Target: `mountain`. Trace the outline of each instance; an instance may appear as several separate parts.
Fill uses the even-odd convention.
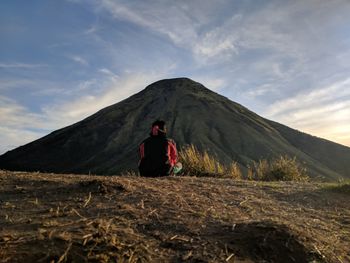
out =
[[[0,157],[0,168],[14,170],[38,171],[68,173],[114,174],[129,169],[136,169],[138,160],[137,151],[139,143],[149,134],[151,122],[159,118],[166,120],[170,137],[174,138],[179,147],[186,144],[194,144],[200,149],[205,149],[214,154],[225,163],[234,159],[243,166],[261,158],[269,158],[280,155],[296,156],[299,161],[305,163],[311,176],[332,179],[344,177],[350,177],[350,148],[300,132],[278,123],[263,118],[244,107],[206,88],[201,84],[186,78],[177,78],[158,81],[148,86],[140,92],[120,102],[108,107],[77,123],[54,132],[42,138],[8,152]]]

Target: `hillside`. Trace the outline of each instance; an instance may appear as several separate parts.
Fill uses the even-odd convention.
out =
[[[158,118],[166,120],[168,124],[169,135],[175,139],[179,147],[188,144],[193,144],[200,150],[206,149],[225,163],[235,160],[244,167],[262,158],[267,159],[281,155],[296,156],[298,160],[306,165],[311,176],[331,180],[335,180],[342,177],[350,178],[350,148],[303,133],[263,118],[244,107],[206,88],[201,84],[185,78],[158,81],[150,85],[140,92],[123,101],[103,109],[89,117],[73,125],[56,131],[40,139],[6,153],[0,157],[0,168],[10,170],[37,171],[63,173],[90,173],[105,175],[118,173],[122,171],[136,168],[137,162],[137,148],[140,142],[148,135],[151,123]]]
[[[116,262],[200,262],[350,262],[350,214],[349,193],[338,193],[331,190],[327,184],[294,183],[290,182],[270,183],[235,181],[227,179],[181,177],[155,178],[144,178],[129,176],[114,176],[110,177],[32,173],[0,171],[0,262]]]

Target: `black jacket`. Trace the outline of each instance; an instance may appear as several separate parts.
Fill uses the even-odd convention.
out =
[[[140,154],[139,170],[141,176],[151,177],[166,176],[170,174],[172,170],[172,168],[176,162],[177,156],[176,145],[174,141],[166,137],[165,133],[162,133],[156,136],[152,135],[141,143],[139,148]]]

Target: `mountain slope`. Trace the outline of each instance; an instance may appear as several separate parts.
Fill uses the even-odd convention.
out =
[[[0,167],[5,169],[26,170],[37,170],[50,172],[112,174],[128,169],[134,169],[137,165],[137,146],[147,136],[152,122],[158,118],[166,119],[168,125],[169,135],[175,139],[179,146],[192,143],[200,149],[206,149],[215,154],[224,162],[228,162],[234,159],[244,166],[255,160],[286,154],[297,157],[300,161],[305,162],[312,176],[322,176],[332,179],[349,176],[346,172],[350,170],[350,148],[308,135],[299,132],[277,123],[265,119],[250,111],[244,107],[206,88],[202,85],[189,79],[180,78],[159,81],[150,85],[145,89],[123,101],[103,109],[91,116],[73,125],[56,131],[40,139],[0,156]]]

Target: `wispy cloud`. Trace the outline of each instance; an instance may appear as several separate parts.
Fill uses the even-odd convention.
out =
[[[159,1],[153,3],[140,2],[136,5],[123,3],[120,1],[102,0],[97,4],[112,14],[117,19],[121,19],[126,20],[138,25],[163,34],[170,38],[175,44],[183,44],[193,39],[196,35],[193,24],[194,21],[186,14],[186,10],[183,10],[183,6]]]
[[[222,23],[217,21],[217,17],[223,13],[227,12],[226,7],[230,8],[230,1],[222,0],[212,3],[200,1],[184,2],[180,3],[176,2],[157,1],[153,3],[146,2],[130,3],[121,1],[103,0],[98,2],[99,10],[105,10],[111,14],[116,20],[124,20],[166,37],[176,46],[190,50],[195,58],[202,63],[208,63],[210,58],[216,61],[221,59],[225,61],[239,52],[236,42],[238,35],[239,28],[244,21],[241,14],[233,14],[232,17]]]
[[[24,69],[33,69],[37,68],[48,67],[48,65],[44,64],[29,64],[16,62],[14,63],[0,63],[0,68],[9,69],[13,69],[17,68]]]
[[[26,143],[30,142],[39,138],[46,134],[45,133],[37,132],[30,131],[26,130],[0,126],[0,154],[2,154],[9,150],[13,149]]]
[[[88,34],[87,35],[96,33],[99,29],[99,26],[95,25],[90,26],[86,31],[85,29],[84,34]]]
[[[98,70],[99,72],[105,74],[109,77],[110,77],[115,80],[119,78],[119,76],[118,75],[114,73],[110,70],[106,68],[102,68]]]
[[[144,88],[145,83],[149,83],[158,79],[157,75],[147,74],[130,74],[117,79],[112,76],[108,79],[103,80],[102,85],[105,87],[100,87],[103,89],[101,93],[94,95],[91,94],[78,97],[68,102],[59,103],[45,107],[43,111],[49,120],[53,123],[55,123],[60,126],[64,126],[80,120],[92,114],[105,107],[120,101],[139,91]]]
[[[89,64],[87,60],[80,56],[76,55],[68,55],[67,57],[73,61],[78,63],[84,66],[88,66]]]
[[[246,92],[247,96],[254,98],[257,97],[264,95],[270,92],[275,91],[275,86],[271,84],[264,84],[250,90]]]
[[[312,134],[316,134],[321,137],[327,138],[344,144],[349,145],[350,133],[350,78],[337,82],[329,86],[308,92],[302,92],[296,96],[273,103],[267,110],[264,115],[269,118],[276,120],[293,127]]]
[[[22,106],[12,99],[7,98],[3,96],[0,96],[0,135],[0,154],[19,146],[41,137],[47,132],[46,122],[45,117],[39,114],[32,113],[29,109]],[[46,130],[38,131],[33,131],[33,127],[34,129],[39,130],[41,128]]]
[[[327,107],[327,104],[332,103],[341,106],[341,103],[350,99],[350,78],[339,81],[328,86],[310,91],[306,92],[301,92],[296,96],[279,101],[276,102],[270,106],[267,112],[271,117],[275,117],[287,114],[287,113],[301,110],[307,107],[310,111],[310,107]]]
[[[46,123],[42,116],[39,114],[31,112],[29,109],[21,105],[14,100],[0,95],[0,122],[3,127],[7,127],[19,129],[29,127],[45,128]]]
[[[14,88],[26,86],[32,85],[36,82],[31,79],[27,79],[29,78],[21,79],[18,78],[14,79],[0,79],[0,90],[12,89]]]

